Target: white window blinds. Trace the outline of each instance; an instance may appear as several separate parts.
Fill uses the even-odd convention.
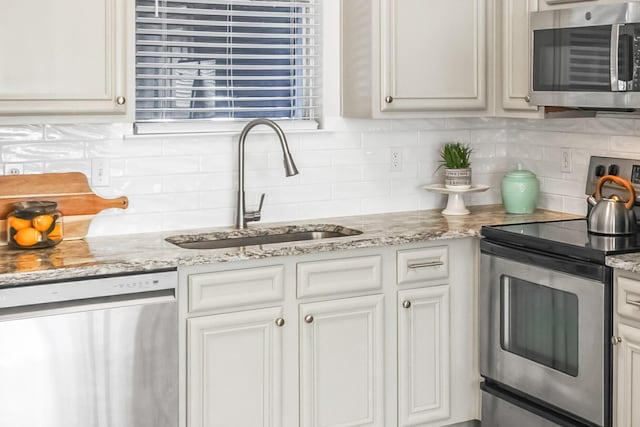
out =
[[[320,0],[136,0],[136,122],[146,122],[228,120],[244,120],[254,118],[267,118],[281,120],[316,120],[320,91]]]

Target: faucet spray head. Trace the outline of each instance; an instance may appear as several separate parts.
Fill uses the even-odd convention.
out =
[[[295,164],[289,152],[285,152],[287,153],[284,156],[284,163],[285,173],[287,177],[295,176],[299,173]]]

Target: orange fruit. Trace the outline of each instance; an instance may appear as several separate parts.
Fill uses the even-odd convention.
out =
[[[42,240],[42,236],[40,232],[34,228],[28,227],[20,230],[13,236],[13,240],[20,246],[26,247],[35,245]]]
[[[53,241],[58,241],[62,239],[62,229],[60,223],[56,223],[52,231],[48,233],[47,238]]]
[[[32,223],[34,228],[39,231],[47,231],[51,226],[54,221],[54,219],[51,215],[43,214],[44,215],[39,215],[33,218]]]
[[[15,230],[18,231],[20,230],[31,226],[31,220],[11,216],[8,221],[10,226],[11,227]]]

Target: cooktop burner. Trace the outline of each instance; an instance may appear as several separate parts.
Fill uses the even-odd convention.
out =
[[[587,223],[586,219],[570,220],[491,226],[482,227],[482,235],[489,240],[506,244],[512,246],[538,251],[559,256],[584,260],[604,264],[605,258],[608,255],[640,251],[640,233],[622,236],[600,235],[592,234],[587,231]]]

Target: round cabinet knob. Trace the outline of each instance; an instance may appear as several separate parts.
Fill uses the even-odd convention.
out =
[[[116,103],[119,105],[124,105],[126,102],[126,98],[123,96],[118,96],[116,99]]]
[[[622,338],[618,336],[613,336],[611,339],[611,341],[613,345],[617,345],[621,343],[622,343]]]
[[[275,324],[279,327],[283,327],[285,323],[285,320],[282,318],[278,318],[275,320]]]
[[[411,307],[411,302],[407,300],[405,300],[402,304],[403,308],[407,309]]]
[[[528,95],[524,97],[524,101],[528,103],[529,103],[531,99],[529,95]]]
[[[392,103],[393,101],[393,97],[391,96],[386,96],[385,98],[385,102],[388,103]]]
[[[314,317],[310,314],[309,314],[304,317],[304,321],[307,323],[312,323],[314,321]]]

